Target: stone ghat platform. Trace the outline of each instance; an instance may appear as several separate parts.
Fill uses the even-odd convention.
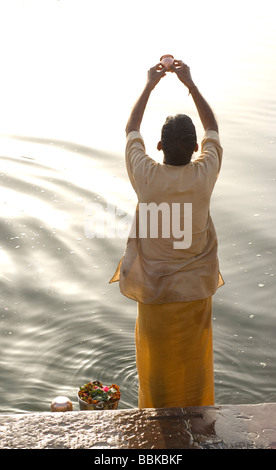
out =
[[[159,409],[129,409],[113,411],[88,411],[54,412],[0,415],[0,449],[141,449],[270,449],[276,449],[276,403],[251,405],[238,405]]]

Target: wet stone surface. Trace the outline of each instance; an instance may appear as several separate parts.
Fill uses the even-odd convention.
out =
[[[276,404],[271,404],[180,408],[158,409],[140,409],[109,411],[83,411],[38,413],[17,415],[0,415],[0,449],[176,449],[271,449],[276,448]]]

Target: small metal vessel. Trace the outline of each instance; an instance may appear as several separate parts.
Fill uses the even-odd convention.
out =
[[[93,404],[88,403],[82,400],[78,394],[78,399],[80,410],[93,410],[97,411],[104,410],[116,410],[118,406],[119,400],[118,400],[115,402],[109,402],[111,403],[105,402],[100,402]]]
[[[51,406],[51,411],[54,412],[60,412],[73,411],[73,407],[72,403],[69,398],[68,398],[64,396],[58,396],[52,401]]]
[[[160,58],[160,60],[161,64],[168,70],[170,70],[171,66],[174,62],[174,57],[172,55],[168,54],[164,55]]]

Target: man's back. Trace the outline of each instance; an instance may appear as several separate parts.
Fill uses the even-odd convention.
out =
[[[210,200],[221,164],[222,153],[217,132],[208,130],[203,140],[202,149],[199,157],[187,165],[175,166],[157,163],[146,154],[143,139],[139,132],[131,132],[128,136],[126,150],[126,163],[129,177],[138,198],[138,210],[136,216],[136,237],[129,240],[122,265],[121,286],[126,293],[131,290],[131,298],[135,295],[137,300],[146,303],[161,303],[165,301],[179,301],[194,300],[212,295],[218,286],[219,274],[217,255],[217,239],[215,229],[209,212]],[[186,235],[192,239],[186,244],[184,239]],[[186,210],[190,211],[190,218],[187,218]],[[190,224],[191,234],[188,233]]]

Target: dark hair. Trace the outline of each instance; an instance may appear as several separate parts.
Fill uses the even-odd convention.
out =
[[[178,114],[175,116],[168,116],[162,128],[161,135],[161,141],[165,159],[165,163],[176,166],[188,164],[191,160],[197,142],[196,129],[190,117],[183,114]]]

